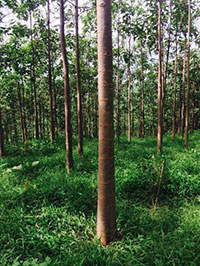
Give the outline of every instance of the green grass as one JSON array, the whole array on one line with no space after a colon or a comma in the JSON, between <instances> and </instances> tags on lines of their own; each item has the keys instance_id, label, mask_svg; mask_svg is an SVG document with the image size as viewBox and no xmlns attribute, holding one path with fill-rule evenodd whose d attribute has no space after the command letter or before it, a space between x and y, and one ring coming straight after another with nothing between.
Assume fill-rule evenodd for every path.
<instances>
[{"instance_id":1,"label":"green grass","mask_svg":"<svg viewBox=\"0 0 200 266\"><path fill-rule=\"evenodd\" d=\"M132 143L128 144L126 138L122 138L120 146L115 148L116 197L117 205L117 227L121 238L107 247L99 246L99 240L95 237L96 225L97 183L97 140L84 140L84 157L78 158L76 143L74 139L74 155L75 171L69 175L66 174L65 165L65 142L63 137L57 138L55 145L50 145L48 140L43 140L30 142L24 150L23 144L6 146L6 156L0 160L0 265L90 265L200 265L200 131L196 131L190 138L189 150L184 150L183 141L179 136L173 143L169 135L164 138L163 156L156 156L156 139L150 137L143 140L136 138L132 139ZM154 199L162 162L165 157L166 164L157 207L155 211L152 204L152 197ZM22 170L13 170L12 167L22 165ZM38 165L32 166L32 162L40 161Z\"/></svg>"}]
</instances>

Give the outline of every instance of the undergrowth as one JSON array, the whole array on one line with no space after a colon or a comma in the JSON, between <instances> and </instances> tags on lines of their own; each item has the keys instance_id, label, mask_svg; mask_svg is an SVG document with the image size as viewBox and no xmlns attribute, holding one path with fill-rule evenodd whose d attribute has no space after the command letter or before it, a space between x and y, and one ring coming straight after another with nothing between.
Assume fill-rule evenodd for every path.
<instances>
[{"instance_id":1,"label":"undergrowth","mask_svg":"<svg viewBox=\"0 0 200 266\"><path fill-rule=\"evenodd\" d=\"M117 226L120 237L117 241L106 247L99 246L99 241L96 237L97 176L98 161L97 139L84 140L84 155L79 158L76 146L76 140L73 140L75 171L67 176L65 165L65 142L63 137L58 138L52 146L48 140L30 141L25 144L11 145L6 145L6 156L0 160L0 265L38 265L42 266L49 265L168 265L200 265L200 136L200 130L191 135L189 149L185 150L183 146L183 140L177 136L173 143L170 136L165 136L162 156L156 156L156 138L141 139L133 138L131 144L128 144L126 138L122 138L119 146L115 145L115 165L117 216ZM163 177L161 175L162 160L166 160ZM159 201L156 207L152 205L157 196Z\"/></svg>"}]
</instances>

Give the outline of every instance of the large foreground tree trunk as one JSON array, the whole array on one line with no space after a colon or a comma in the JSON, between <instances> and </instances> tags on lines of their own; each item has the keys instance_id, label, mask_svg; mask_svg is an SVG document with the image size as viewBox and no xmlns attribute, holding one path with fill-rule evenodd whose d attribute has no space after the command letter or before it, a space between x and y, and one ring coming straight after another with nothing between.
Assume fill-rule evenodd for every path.
<instances>
[{"instance_id":1,"label":"large foreground tree trunk","mask_svg":"<svg viewBox=\"0 0 200 266\"><path fill-rule=\"evenodd\" d=\"M73 170L73 165L72 144L72 139L71 118L71 105L70 96L69 77L68 64L66 51L66 47L64 29L64 1L60 0L60 34L61 48L63 64L64 80L64 92L65 112L65 127L66 147L66 161L67 165L66 165L68 173L69 173L72 168Z\"/></svg>"},{"instance_id":2,"label":"large foreground tree trunk","mask_svg":"<svg viewBox=\"0 0 200 266\"><path fill-rule=\"evenodd\" d=\"M98 81L99 103L99 158L98 181L98 199L97 222L97 236L101 239L101 244L105 245L115 239L116 231L116 217L115 196L114 173L114 148L113 115L113 86L112 77L113 73L112 68L112 44L111 21L111 0L97 0L97 23L98 45Z\"/></svg>"},{"instance_id":3,"label":"large foreground tree trunk","mask_svg":"<svg viewBox=\"0 0 200 266\"><path fill-rule=\"evenodd\" d=\"M190 16L191 15L190 12L191 9L190 4L190 0L188 0L188 26L187 43L187 86L186 101L186 105L185 122L185 140L184 144L186 149L188 148L188 139L189 121L189 103L190 85L190 19L191 21Z\"/></svg>"}]
</instances>

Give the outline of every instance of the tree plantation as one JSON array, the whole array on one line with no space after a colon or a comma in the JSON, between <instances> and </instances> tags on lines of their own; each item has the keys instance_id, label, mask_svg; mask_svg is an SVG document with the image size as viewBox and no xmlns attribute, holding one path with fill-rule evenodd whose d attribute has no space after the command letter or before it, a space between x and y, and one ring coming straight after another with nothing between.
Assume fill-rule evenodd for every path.
<instances>
[{"instance_id":1,"label":"tree plantation","mask_svg":"<svg viewBox=\"0 0 200 266\"><path fill-rule=\"evenodd\" d=\"M166 265L200 265L200 68L200 4L198 0L114 0L98 0L94 1L82 0L23 0L1 0L0 6L0 265Z\"/></svg>"}]
</instances>

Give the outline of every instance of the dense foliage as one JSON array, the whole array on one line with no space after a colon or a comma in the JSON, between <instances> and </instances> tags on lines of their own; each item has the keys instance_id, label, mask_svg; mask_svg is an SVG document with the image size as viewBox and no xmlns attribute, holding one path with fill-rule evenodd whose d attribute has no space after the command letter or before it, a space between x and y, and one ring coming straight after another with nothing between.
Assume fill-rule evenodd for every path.
<instances>
[{"instance_id":1,"label":"dense foliage","mask_svg":"<svg viewBox=\"0 0 200 266\"><path fill-rule=\"evenodd\" d=\"M20 140L22 133L22 123L27 131L28 139L35 138L34 121L34 86L36 91L40 138L49 134L50 120L48 81L48 68L46 10L46 1L6 1L2 3L3 7L1 17L2 23L0 35L1 41L1 47L0 62L1 66L0 85L2 121L7 141ZM146 135L155 135L156 131L158 62L157 57L157 6L154 1L138 1L121 1L112 3L113 21L113 57L115 100L114 111L116 128L118 112L120 121L120 132L123 136L127 131L127 117L128 111L127 103L129 80L130 82L130 100L131 134L138 135L141 128L141 90L144 85L144 126ZM187 79L185 70L185 80L182 73L187 52L185 46L187 35L187 1L180 0L178 1L163 1L162 8L162 31L163 69L165 69L166 87L163 124L164 132L171 131L173 110L172 106L174 94L174 70L176 47L176 39L178 57L176 83L176 131L180 131L181 123L180 112L186 89ZM79 38L81 86L83 113L83 135L97 135L97 56L96 33L96 16L95 1L81 1L79 9L79 17L80 27ZM64 110L62 64L58 28L59 24L58 15L58 3L54 0L51 4L51 52L53 105L55 125L58 129L58 133L64 129ZM190 71L191 77L190 102L190 129L199 128L199 105L200 75L199 62L200 58L199 49L199 32L198 28L199 14L199 3L195 0L191 0L191 48ZM66 20L66 44L69 63L73 135L77 134L76 96L75 45L75 32L74 28L75 10L73 2L66 2L65 14ZM9 21L5 14L13 12L13 18ZM117 110L118 94L118 81L119 83L119 110ZM141 76L143 70L144 81ZM35 73L33 77L33 65ZM30 25L32 19L32 28Z\"/></svg>"}]
</instances>

